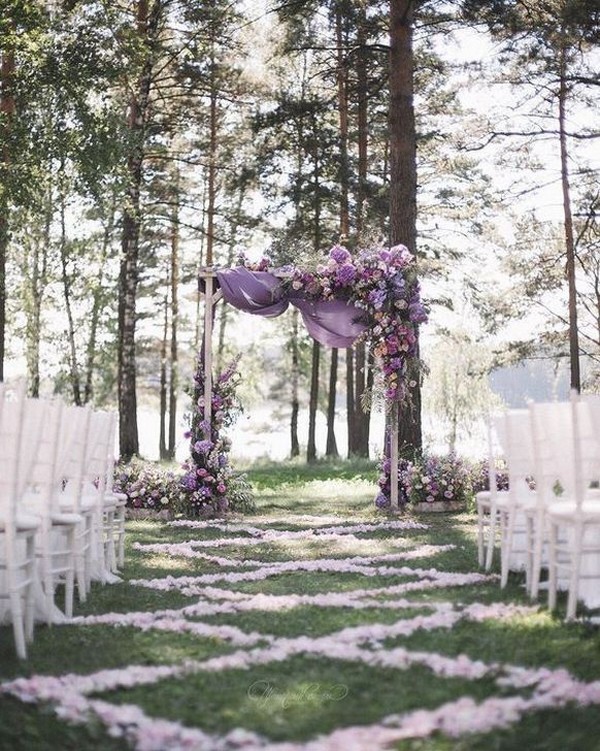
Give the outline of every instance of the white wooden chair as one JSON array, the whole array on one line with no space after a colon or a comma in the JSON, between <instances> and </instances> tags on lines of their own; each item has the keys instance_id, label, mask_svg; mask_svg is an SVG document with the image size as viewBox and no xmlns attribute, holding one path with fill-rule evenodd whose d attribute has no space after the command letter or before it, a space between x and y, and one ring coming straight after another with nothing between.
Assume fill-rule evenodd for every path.
<instances>
[{"instance_id":1,"label":"white wooden chair","mask_svg":"<svg viewBox=\"0 0 600 751\"><path fill-rule=\"evenodd\" d=\"M478 523L477 529L478 563L480 567L485 567L486 572L490 570L493 562L493 556L496 545L499 527L498 509L497 505L499 494L506 495L506 490L499 490L498 483L498 447L492 420L490 419L487 426L488 448L488 473L489 489L477 492L475 497Z\"/></svg>"},{"instance_id":2,"label":"white wooden chair","mask_svg":"<svg viewBox=\"0 0 600 751\"><path fill-rule=\"evenodd\" d=\"M529 411L523 410L509 410L495 422L496 429L507 463L509 485L508 492L497 495L497 505L500 529L501 545L501 588L507 585L509 570L526 570L525 524L524 511L536 503L535 493L530 489L529 480L533 473L533 452Z\"/></svg>"},{"instance_id":3,"label":"white wooden chair","mask_svg":"<svg viewBox=\"0 0 600 751\"><path fill-rule=\"evenodd\" d=\"M597 561L600 556L600 500L597 490L590 490L590 480L599 480L600 406L581 399L575 393L571 395L570 414L570 440L567 445L567 436L559 436L556 443L560 446L559 454L569 461L563 464L559 480L564 490L560 500L551 504L547 510L549 546L549 590L548 603L551 610L556 607L560 571L564 573L568 588L566 619L571 620L575 618L582 583L587 579L595 579L597 589L600 583L600 568ZM583 566L584 560L591 555L596 558L596 564L585 572Z\"/></svg>"},{"instance_id":4,"label":"white wooden chair","mask_svg":"<svg viewBox=\"0 0 600 751\"><path fill-rule=\"evenodd\" d=\"M79 515L81 520L76 528L75 551L75 574L79 601L84 603L91 588L93 561L93 541L96 510L95 503L84 498L83 488L85 465L90 428L91 410L89 406L70 406L63 409L62 447L58 463L58 473L61 479L62 489L58 496L60 513Z\"/></svg>"},{"instance_id":5,"label":"white wooden chair","mask_svg":"<svg viewBox=\"0 0 600 751\"><path fill-rule=\"evenodd\" d=\"M112 572L117 573L124 566L125 556L125 528L126 506L128 498L126 494L115 491L114 486L115 454L115 443L117 423L117 416L115 412L105 413L104 419L108 420L109 432L106 443L107 451L104 473L104 494L103 499L104 515L104 535L107 563Z\"/></svg>"},{"instance_id":6,"label":"white wooden chair","mask_svg":"<svg viewBox=\"0 0 600 751\"><path fill-rule=\"evenodd\" d=\"M37 435L31 424L31 417L26 420L26 403L22 387L13 400L3 391L1 399L0 428L0 597L8 601L8 614L12 623L17 655L24 660L27 656L27 642L33 641L36 580L35 537L40 525L38 517L25 515L20 509L27 478L35 457L37 442L42 427L38 426Z\"/></svg>"},{"instance_id":7,"label":"white wooden chair","mask_svg":"<svg viewBox=\"0 0 600 751\"><path fill-rule=\"evenodd\" d=\"M540 587L541 571L548 566L547 545L548 537L547 514L552 505L561 499L558 493L567 492L571 496L574 478L572 405L568 401L543 403L531 403L529 407L533 442L534 462L534 474L536 486L536 502L525 509L527 552L527 588L531 599L537 599Z\"/></svg>"},{"instance_id":8,"label":"white wooden chair","mask_svg":"<svg viewBox=\"0 0 600 751\"><path fill-rule=\"evenodd\" d=\"M114 553L112 570L116 572L124 566L125 556L125 523L127 495L123 493L116 492L114 488L114 472L115 466L114 447L116 428L116 415L112 416L112 434L108 444L108 452L106 465L105 500L105 505L109 505L112 507L113 517L112 532Z\"/></svg>"},{"instance_id":9,"label":"white wooden chair","mask_svg":"<svg viewBox=\"0 0 600 751\"><path fill-rule=\"evenodd\" d=\"M45 615L48 625L57 619L55 597L56 584L64 582L64 615L72 618L77 531L84 519L78 514L61 512L59 508L59 493L61 489L60 460L64 450L62 414L63 416L63 403L57 400L46 402L40 399L27 400L26 408L28 412L39 411L38 423L44 427L40 430L35 461L27 480L27 487L23 500L23 509L40 519L40 528L36 540L36 554L45 603Z\"/></svg>"},{"instance_id":10,"label":"white wooden chair","mask_svg":"<svg viewBox=\"0 0 600 751\"><path fill-rule=\"evenodd\" d=\"M116 499L107 492L107 483L109 460L114 450L115 412L93 411L90 417L83 481L83 500L93 506L95 511L94 524L93 557L94 561L92 578L104 582L119 580L112 575L117 568L117 563L114 532L115 522Z\"/></svg>"}]
</instances>

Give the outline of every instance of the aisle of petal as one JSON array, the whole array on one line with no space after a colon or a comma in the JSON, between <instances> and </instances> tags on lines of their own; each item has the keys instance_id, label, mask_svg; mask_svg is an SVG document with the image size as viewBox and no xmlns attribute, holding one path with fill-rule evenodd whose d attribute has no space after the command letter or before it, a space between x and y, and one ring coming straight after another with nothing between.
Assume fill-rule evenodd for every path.
<instances>
[{"instance_id":1,"label":"aisle of petal","mask_svg":"<svg viewBox=\"0 0 600 751\"><path fill-rule=\"evenodd\" d=\"M463 624L518 624L531 617L548 618L539 605L502 601L495 574L455 572L436 565L436 559L453 554L456 544L429 544L414 535L427 535L427 524L411 521L352 522L333 525L308 523L300 529L297 519L293 529L281 529L281 525L207 522L171 524L172 531L189 535L185 540L165 542L164 524L161 541L133 543L134 553L150 563L153 556L194 563L197 575L129 578L128 586L160 593L174 592L190 600L181 607L99 613L74 617L66 627L109 627L186 635L214 642L214 655L204 659L188 658L172 664L133 664L86 674L32 675L2 682L0 692L40 706L49 703L62 722L81 724L100 720L111 737L120 737L138 751L269 749L276 751L318 751L344 749L387 749L407 738L427 738L438 733L454 738L475 733L488 733L517 724L525 715L572 705L600 705L600 681L583 681L562 667L529 666L479 659L472 654L410 648L410 636L426 632L438 635L443 648L445 635ZM315 715L329 712L349 699L353 686L336 679L338 666L350 665L394 673L400 682L422 670L448 683L450 699L426 706L406 707L399 698L396 712L382 713L376 722L356 716L353 722L311 735L304 727L304 738L286 739L240 725L218 732L205 728L205 713L200 700L195 723L160 716L125 698L200 676L211 674L236 677L244 670L245 699L254 713L264 711L274 720L301 707ZM321 611L372 615L363 621L312 636L307 633L282 633L285 615ZM301 679L298 685L278 681L278 676L292 673L299 660L311 662L310 676L324 672L318 680ZM314 592L294 592L295 576L314 576ZM274 629L247 629L244 617L259 617ZM456 694L452 680L463 689L471 683L479 684L479 695ZM499 593L496 602L478 602L477 593L492 588ZM391 552L356 553L372 544L379 551L383 542ZM278 582L279 590L261 591L266 582ZM330 589L329 576L338 575Z\"/></svg>"}]
</instances>

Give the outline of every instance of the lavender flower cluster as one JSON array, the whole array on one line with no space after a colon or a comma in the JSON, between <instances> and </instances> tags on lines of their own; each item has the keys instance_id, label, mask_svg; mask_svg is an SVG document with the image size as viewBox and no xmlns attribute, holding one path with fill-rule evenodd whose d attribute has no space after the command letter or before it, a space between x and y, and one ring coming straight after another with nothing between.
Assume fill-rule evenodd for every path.
<instances>
[{"instance_id":1,"label":"lavender flower cluster","mask_svg":"<svg viewBox=\"0 0 600 751\"><path fill-rule=\"evenodd\" d=\"M235 393L241 377L238 368L239 356L213 381L211 400L211 414L210 419L205 414L205 376L201 357L199 358L198 367L195 377L194 404L190 430L185 434L190 440L190 458L183 466L185 473L181 481L181 485L187 495L188 516L198 516L210 513L223 513L230 507L229 492L233 473L228 456L231 446L231 440L222 434L222 430L234 422L241 408Z\"/></svg>"}]
</instances>

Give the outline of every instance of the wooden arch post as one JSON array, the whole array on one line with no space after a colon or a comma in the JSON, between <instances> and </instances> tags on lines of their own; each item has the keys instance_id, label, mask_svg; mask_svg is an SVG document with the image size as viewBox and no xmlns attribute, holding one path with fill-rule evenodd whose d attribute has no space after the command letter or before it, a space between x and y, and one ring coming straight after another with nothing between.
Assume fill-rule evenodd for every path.
<instances>
[{"instance_id":1,"label":"wooden arch post","mask_svg":"<svg viewBox=\"0 0 600 751\"><path fill-rule=\"evenodd\" d=\"M399 458L399 447L398 443L399 431L399 403L395 398L390 407L390 435L389 433L390 444L389 448L390 452L390 507L394 510L400 510L398 488L399 482L399 474L398 470Z\"/></svg>"}]
</instances>

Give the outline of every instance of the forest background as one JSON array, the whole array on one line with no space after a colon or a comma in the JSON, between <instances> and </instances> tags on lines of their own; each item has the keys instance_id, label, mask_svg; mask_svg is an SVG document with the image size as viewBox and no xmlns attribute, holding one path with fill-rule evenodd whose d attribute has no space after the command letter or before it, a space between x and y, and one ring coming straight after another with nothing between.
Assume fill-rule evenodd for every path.
<instances>
[{"instance_id":1,"label":"forest background","mask_svg":"<svg viewBox=\"0 0 600 751\"><path fill-rule=\"evenodd\" d=\"M200 345L203 309L197 279L203 266L230 267L240 258L270 257L272 265L315 266L337 242L354 250L399 239L391 226L393 139L390 71L407 85L402 111L414 113L414 131L407 127L399 136L417 180L402 182L407 210L415 208L413 241L406 243L418 258L422 289L432 314L420 337L426 371L417 419L424 426L424 440L453 450L498 399L491 388L489 374L514 363L544 363L544 373L559 373L567 362L571 385L596 388L600 353L599 131L597 121L600 12L594 0L416 2L349 0L272 3L183 0L3 0L0 27L0 379L27 374L31 394L60 393L73 402L120 409L120 454L152 453L169 460L184 446L183 426ZM324 350L308 338L293 312L277 320L257 321L220 305L216 317L215 350L218 369L241 351L241 399L249 416L255 410L263 424L247 421L246 434L272 435L288 455L369 455L382 441L380 402L367 348ZM404 55L390 64L391 17L401 24Z\"/></svg>"}]
</instances>

